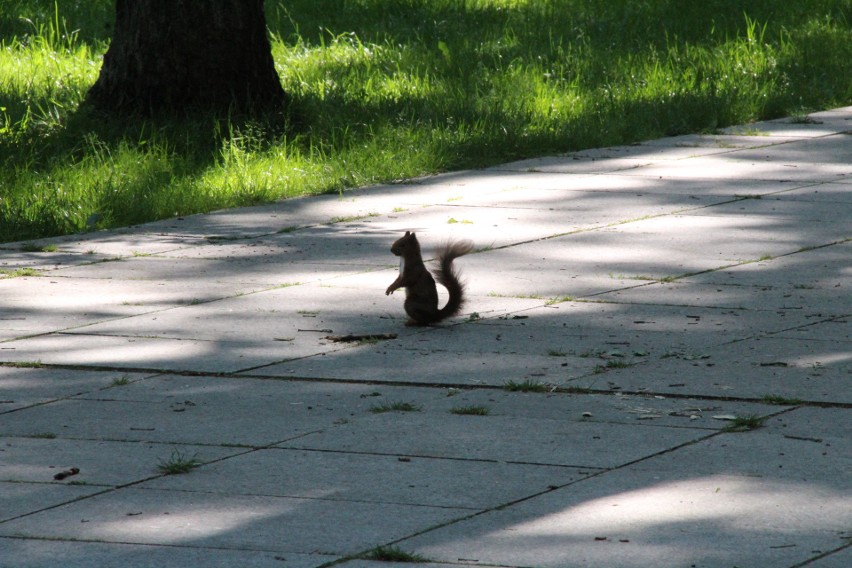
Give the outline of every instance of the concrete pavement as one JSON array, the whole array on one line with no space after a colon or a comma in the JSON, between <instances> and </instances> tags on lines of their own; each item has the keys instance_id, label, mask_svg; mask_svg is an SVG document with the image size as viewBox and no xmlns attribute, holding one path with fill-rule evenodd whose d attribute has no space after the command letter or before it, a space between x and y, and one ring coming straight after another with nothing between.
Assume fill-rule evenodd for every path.
<instances>
[{"instance_id":1,"label":"concrete pavement","mask_svg":"<svg viewBox=\"0 0 852 568\"><path fill-rule=\"evenodd\" d=\"M717 135L682 136L429 177L405 183L158 222L130 228L0 247L0 567L101 567L202 566L375 568L386 565L375 550L403 551L427 566L576 567L779 567L846 568L852 561L852 107L728 129ZM466 313L437 327L406 328L401 293L384 296L399 266L388 247L404 230L416 231L426 251L449 238L473 239L477 252L457 260L469 285ZM397 336L341 342L335 336ZM191 471L168 475L163 468L184 464Z\"/></svg>"}]
</instances>

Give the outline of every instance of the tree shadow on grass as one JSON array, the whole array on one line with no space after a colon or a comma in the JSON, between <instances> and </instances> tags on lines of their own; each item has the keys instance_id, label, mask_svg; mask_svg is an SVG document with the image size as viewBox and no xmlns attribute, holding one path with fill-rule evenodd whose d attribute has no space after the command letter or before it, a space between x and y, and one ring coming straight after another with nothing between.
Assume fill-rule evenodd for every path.
<instances>
[{"instance_id":1,"label":"tree shadow on grass","mask_svg":"<svg viewBox=\"0 0 852 568\"><path fill-rule=\"evenodd\" d=\"M660 97L633 99L616 96L618 89L640 88L643 76L628 82L612 64L665 52L668 45L711 50L737 38L743 43L754 32L749 23L769 24L766 41L777 42L782 29L814 22L811 12L841 21L842 9L804 3L779 9L770 2L753 3L747 20L736 2L715 1L712 6L683 7L667 2L588 3L573 1L511 3L403 2L371 1L355 3L313 2L266 3L269 30L287 42L301 41L308 46L328 46L339 40L362 52L362 59L328 57L306 80L326 81L329 89L321 95L309 90L295 96L296 144L282 142L289 120L255 121L234 117L152 121L96 116L84 107L64 115L62 108L77 108L60 86L27 103L44 113L39 124L17 141L0 142L0 162L13 180L27 177L25 194L8 197L0 210L0 241L119 226L217 208L245 205L292 194L290 186L257 189L252 177L229 199L201 181L204 173L222 157L222 147L251 141L239 150L250 157L267 149L298 150L319 158L310 166L329 171L307 181L313 193L444 170L484 166L514 159L705 130L757 116L777 116L798 105L839 96L831 77L846 77L842 45L844 29L816 34L804 44L821 68L804 73L804 92L820 96L799 98L783 89L740 98L737 86L725 89L710 81ZM74 41L99 50L107 39L111 10L102 4L61 6L56 30L79 29ZM370 93L360 78L403 82L424 76L432 81L422 89ZM554 108L536 114L527 110L539 87L565 92ZM580 111L572 110L572 82L598 89L599 96ZM55 18L55 3L42 1L17 10L48 22ZM22 38L36 25L5 16L0 27ZM75 177L89 175L97 190L89 195L67 194ZM796 80L797 61L780 60L768 82L788 76ZM0 106L20 105L19 96L0 94ZM826 72L821 54L836 51ZM378 162L365 164L361 147ZM570 57L587 63L576 70ZM550 76L544 82L528 73Z\"/></svg>"}]
</instances>

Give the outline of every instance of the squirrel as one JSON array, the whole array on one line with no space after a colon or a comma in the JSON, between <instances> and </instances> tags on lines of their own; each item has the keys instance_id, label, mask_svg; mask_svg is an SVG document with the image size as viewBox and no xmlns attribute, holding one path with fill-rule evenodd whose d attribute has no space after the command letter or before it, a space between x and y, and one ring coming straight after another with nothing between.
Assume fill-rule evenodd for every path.
<instances>
[{"instance_id":1,"label":"squirrel","mask_svg":"<svg viewBox=\"0 0 852 568\"><path fill-rule=\"evenodd\" d=\"M461 312L464 301L464 285L459 278L459 274L452 266L453 260L472 251L474 244L470 241L448 242L436 252L436 257L439 265L434 278L424 264L419 243L414 232L406 231L405 235L394 242L390 249L393 254L400 257L399 277L385 290L388 296L401 287L405 287L406 295L404 308L410 319L406 325L431 325ZM443 308L438 308L438 297L435 279L449 291L449 300Z\"/></svg>"}]
</instances>

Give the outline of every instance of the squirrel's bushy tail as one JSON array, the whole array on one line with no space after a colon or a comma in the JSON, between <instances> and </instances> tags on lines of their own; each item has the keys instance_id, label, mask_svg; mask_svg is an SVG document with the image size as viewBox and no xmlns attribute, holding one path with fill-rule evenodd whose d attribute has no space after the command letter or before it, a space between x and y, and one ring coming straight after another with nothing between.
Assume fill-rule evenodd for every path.
<instances>
[{"instance_id":1,"label":"squirrel's bushy tail","mask_svg":"<svg viewBox=\"0 0 852 568\"><path fill-rule=\"evenodd\" d=\"M460 279L460 274L452 265L454 259L467 254L473 250L473 242L465 240L466 241L449 242L437 251L436 257L438 262L438 268L434 273L435 279L448 290L449 299L446 305L438 311L437 321L456 315L460 312L464 304L464 287Z\"/></svg>"}]
</instances>

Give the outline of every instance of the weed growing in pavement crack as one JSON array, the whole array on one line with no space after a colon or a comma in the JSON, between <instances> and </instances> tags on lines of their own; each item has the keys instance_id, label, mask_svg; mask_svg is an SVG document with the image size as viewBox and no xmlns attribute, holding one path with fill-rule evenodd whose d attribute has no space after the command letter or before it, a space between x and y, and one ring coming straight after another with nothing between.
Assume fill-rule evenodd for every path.
<instances>
[{"instance_id":1,"label":"weed growing in pavement crack","mask_svg":"<svg viewBox=\"0 0 852 568\"><path fill-rule=\"evenodd\" d=\"M724 429L725 432L743 432L758 429L764 425L766 418L755 415L747 415L749 416L735 417Z\"/></svg>"},{"instance_id":2,"label":"weed growing in pavement crack","mask_svg":"<svg viewBox=\"0 0 852 568\"><path fill-rule=\"evenodd\" d=\"M388 547L378 546L365 553L362 557L362 559L386 562L396 562L419 563L429 562L429 560L422 556L417 554L407 552L402 550L397 547Z\"/></svg>"},{"instance_id":3,"label":"weed growing in pavement crack","mask_svg":"<svg viewBox=\"0 0 852 568\"><path fill-rule=\"evenodd\" d=\"M160 473L166 475L173 475L187 473L203 464L194 454L191 458L187 458L186 454L175 448L168 459L162 460L157 464L157 468Z\"/></svg>"},{"instance_id":4,"label":"weed growing in pavement crack","mask_svg":"<svg viewBox=\"0 0 852 568\"><path fill-rule=\"evenodd\" d=\"M546 385L526 378L524 381L518 382L510 380L504 383L504 389L510 392L546 392L550 389Z\"/></svg>"},{"instance_id":5,"label":"weed growing in pavement crack","mask_svg":"<svg viewBox=\"0 0 852 568\"><path fill-rule=\"evenodd\" d=\"M794 398L789 398L781 396L775 395L766 395L761 399L764 403L773 405L790 406L796 406L801 404L804 402L800 399Z\"/></svg>"},{"instance_id":6,"label":"weed growing in pavement crack","mask_svg":"<svg viewBox=\"0 0 852 568\"><path fill-rule=\"evenodd\" d=\"M420 411L421 407L409 402L393 402L370 407L370 412L378 414L378 413L395 412L413 412Z\"/></svg>"},{"instance_id":7,"label":"weed growing in pavement crack","mask_svg":"<svg viewBox=\"0 0 852 568\"><path fill-rule=\"evenodd\" d=\"M459 415L471 415L484 416L488 415L491 411L487 407L479 405L470 405L466 406L462 406L454 407L450 410L451 413Z\"/></svg>"}]
</instances>

